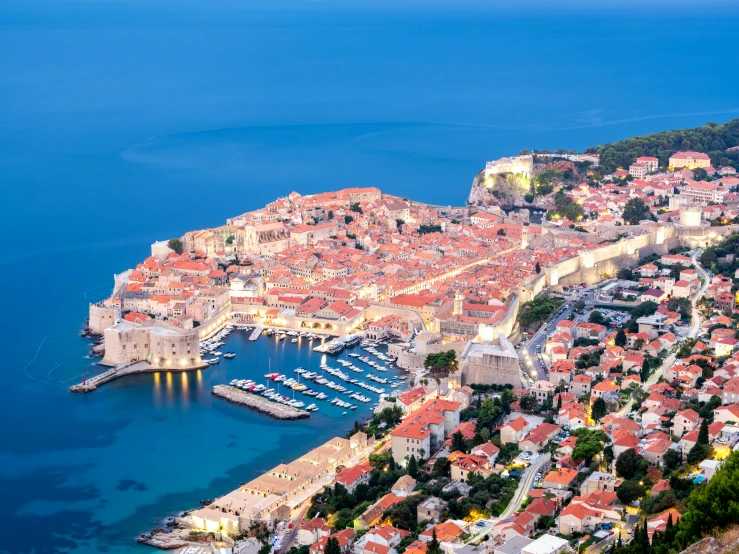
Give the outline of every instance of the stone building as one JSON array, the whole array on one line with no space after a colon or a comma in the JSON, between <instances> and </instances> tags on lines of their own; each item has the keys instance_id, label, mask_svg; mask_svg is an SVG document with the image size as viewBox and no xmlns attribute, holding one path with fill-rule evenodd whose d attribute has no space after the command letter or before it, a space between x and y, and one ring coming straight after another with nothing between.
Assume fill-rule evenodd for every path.
<instances>
[{"instance_id":1,"label":"stone building","mask_svg":"<svg viewBox=\"0 0 739 554\"><path fill-rule=\"evenodd\" d=\"M124 320L104 330L105 346L105 354L102 363L106 365L116 365L139 361L146 361L157 367L176 369L186 369L202 366L202 361L199 352L199 334L196 329L186 330L161 322L148 321L142 324L132 323Z\"/></svg>"},{"instance_id":2,"label":"stone building","mask_svg":"<svg viewBox=\"0 0 739 554\"><path fill-rule=\"evenodd\" d=\"M244 229L244 239L243 248L245 252L254 255L265 256L270 257L286 249L289 244L289 235L288 230L284 224L279 222L273 223L246 226Z\"/></svg>"},{"instance_id":3,"label":"stone building","mask_svg":"<svg viewBox=\"0 0 739 554\"><path fill-rule=\"evenodd\" d=\"M106 306L101 303L99 304L90 304L89 309L89 316L88 327L93 333L103 334L106 329L117 324L121 317L120 309L116 306Z\"/></svg>"},{"instance_id":4,"label":"stone building","mask_svg":"<svg viewBox=\"0 0 739 554\"><path fill-rule=\"evenodd\" d=\"M520 389L521 381L518 356L513 346L507 339L504 334L500 333L497 341L490 343L480 343L470 342L462 354L460 361L460 366L463 384L491 384L504 385L509 384Z\"/></svg>"}]
</instances>

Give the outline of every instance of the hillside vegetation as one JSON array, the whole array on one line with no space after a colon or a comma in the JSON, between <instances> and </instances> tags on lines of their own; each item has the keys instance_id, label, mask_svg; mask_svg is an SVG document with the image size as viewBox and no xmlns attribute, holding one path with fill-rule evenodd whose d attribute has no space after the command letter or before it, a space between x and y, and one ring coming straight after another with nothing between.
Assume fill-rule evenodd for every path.
<instances>
[{"instance_id":1,"label":"hillside vegetation","mask_svg":"<svg viewBox=\"0 0 739 554\"><path fill-rule=\"evenodd\" d=\"M626 168L635 161L637 157L646 156L658 157L660 166L667 166L670 154L680 151L697 151L707 153L715 167L729 165L739 169L739 151L727 152L727 149L739 145L739 119L735 119L723 124L709 123L701 127L668 131L630 138L601 146L589 148L587 152L600 154L600 164L604 171L611 172L620 167Z\"/></svg>"}]
</instances>

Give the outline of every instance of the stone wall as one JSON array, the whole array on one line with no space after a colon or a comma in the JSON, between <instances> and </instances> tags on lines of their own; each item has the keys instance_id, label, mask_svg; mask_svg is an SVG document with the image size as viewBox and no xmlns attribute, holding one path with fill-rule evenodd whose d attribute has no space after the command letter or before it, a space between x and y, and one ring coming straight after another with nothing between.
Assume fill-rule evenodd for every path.
<instances>
[{"instance_id":1,"label":"stone wall","mask_svg":"<svg viewBox=\"0 0 739 554\"><path fill-rule=\"evenodd\" d=\"M733 233L732 226L707 228L703 227L687 227L672 225L646 224L640 228L648 232L633 237L629 237L591 250L582 251L576 256L545 267L543 273L546 278L545 284L540 282L540 277L521 288L522 298L531 299L546 286L556 290L560 287L581 283L593 284L612 276L620 269L638 265L640 260L652 254L662 255L679 246L691 247L704 246L719 239L719 235L727 235Z\"/></svg>"},{"instance_id":2,"label":"stone wall","mask_svg":"<svg viewBox=\"0 0 739 554\"><path fill-rule=\"evenodd\" d=\"M479 336L482 341L490 341L495 339L501 334L507 337L511 335L515 326L517 321L517 317L521 303L518 296L512 296L508 309L504 317L498 322L492 325L482 324L479 327Z\"/></svg>"},{"instance_id":3,"label":"stone wall","mask_svg":"<svg viewBox=\"0 0 739 554\"><path fill-rule=\"evenodd\" d=\"M107 307L100 304L89 304L89 317L88 328L93 332L99 334L103 334L106 329L115 325L120 321L121 317L120 310L116 307Z\"/></svg>"},{"instance_id":4,"label":"stone wall","mask_svg":"<svg viewBox=\"0 0 739 554\"><path fill-rule=\"evenodd\" d=\"M142 326L134 325L124 321L114 326L107 328L104 333L105 345L105 355L102 364L115 366L136 361L148 361L155 367L178 369L186 369L200 366L202 362L199 353L199 336L197 330L183 330L164 323L149 323Z\"/></svg>"},{"instance_id":5,"label":"stone wall","mask_svg":"<svg viewBox=\"0 0 739 554\"><path fill-rule=\"evenodd\" d=\"M521 387L521 376L519 368L519 358L514 348L501 332L496 343L469 343L460 357L461 363L462 384L489 384L504 385L509 384L517 388Z\"/></svg>"}]
</instances>

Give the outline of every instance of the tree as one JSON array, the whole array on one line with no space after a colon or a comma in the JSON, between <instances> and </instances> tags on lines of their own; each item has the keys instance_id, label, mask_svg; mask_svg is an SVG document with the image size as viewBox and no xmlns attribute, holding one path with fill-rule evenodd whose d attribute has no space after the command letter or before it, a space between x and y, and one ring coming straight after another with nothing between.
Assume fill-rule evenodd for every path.
<instances>
[{"instance_id":1,"label":"tree","mask_svg":"<svg viewBox=\"0 0 739 554\"><path fill-rule=\"evenodd\" d=\"M593 310L589 316L589 322L601 325L605 325L606 323L605 317L603 315L599 310Z\"/></svg>"},{"instance_id":2,"label":"tree","mask_svg":"<svg viewBox=\"0 0 739 554\"><path fill-rule=\"evenodd\" d=\"M505 229L501 228L500 230L499 228L496 234L499 236L506 236L506 234Z\"/></svg>"},{"instance_id":3,"label":"tree","mask_svg":"<svg viewBox=\"0 0 739 554\"><path fill-rule=\"evenodd\" d=\"M633 280L633 273L631 269L629 268L623 268L619 270L617 274L617 278L621 280Z\"/></svg>"},{"instance_id":4,"label":"tree","mask_svg":"<svg viewBox=\"0 0 739 554\"><path fill-rule=\"evenodd\" d=\"M182 241L178 238L173 238L168 241L168 247L172 250L178 254L182 254L184 249Z\"/></svg>"},{"instance_id":5,"label":"tree","mask_svg":"<svg viewBox=\"0 0 739 554\"><path fill-rule=\"evenodd\" d=\"M682 463L682 455L678 450L668 449L663 456L663 463L666 469L671 471L679 467Z\"/></svg>"},{"instance_id":6,"label":"tree","mask_svg":"<svg viewBox=\"0 0 739 554\"><path fill-rule=\"evenodd\" d=\"M708 424L707 419L704 419L701 424L697 441L688 453L686 460L688 464L694 465L702 461L711 455L712 451L712 448L709 443Z\"/></svg>"},{"instance_id":7,"label":"tree","mask_svg":"<svg viewBox=\"0 0 739 554\"><path fill-rule=\"evenodd\" d=\"M619 328L616 335L615 340L615 345L621 347L625 347L627 343L627 338L626 334L623 329L624 328Z\"/></svg>"},{"instance_id":8,"label":"tree","mask_svg":"<svg viewBox=\"0 0 739 554\"><path fill-rule=\"evenodd\" d=\"M334 219L334 214L332 210L329 210L327 214L327 219L330 220Z\"/></svg>"},{"instance_id":9,"label":"tree","mask_svg":"<svg viewBox=\"0 0 739 554\"><path fill-rule=\"evenodd\" d=\"M418 468L417 461L414 455L411 455L410 460L409 458L407 469L408 473L411 477L416 478L418 477Z\"/></svg>"},{"instance_id":10,"label":"tree","mask_svg":"<svg viewBox=\"0 0 739 554\"><path fill-rule=\"evenodd\" d=\"M616 493L619 499L623 504L628 505L644 496L645 492L644 487L639 484L639 482L632 480L625 480L620 486L616 488Z\"/></svg>"},{"instance_id":11,"label":"tree","mask_svg":"<svg viewBox=\"0 0 739 554\"><path fill-rule=\"evenodd\" d=\"M541 266L539 262L537 261L535 265L535 270L537 274L540 274L541 272Z\"/></svg>"},{"instance_id":12,"label":"tree","mask_svg":"<svg viewBox=\"0 0 739 554\"><path fill-rule=\"evenodd\" d=\"M686 510L680 522L677 540L681 545L688 545L716 529L723 529L730 525L739 523L739 452L733 451L716 472L707 485L694 488L689 498Z\"/></svg>"},{"instance_id":13,"label":"tree","mask_svg":"<svg viewBox=\"0 0 739 554\"><path fill-rule=\"evenodd\" d=\"M635 450L629 449L620 454L616 460L615 468L618 475L626 479L633 479L637 474L639 472L645 471L648 464Z\"/></svg>"},{"instance_id":14,"label":"tree","mask_svg":"<svg viewBox=\"0 0 739 554\"><path fill-rule=\"evenodd\" d=\"M644 201L640 197L635 197L628 200L625 205L622 216L625 222L632 225L637 225L640 221L653 219L649 208Z\"/></svg>"},{"instance_id":15,"label":"tree","mask_svg":"<svg viewBox=\"0 0 739 554\"><path fill-rule=\"evenodd\" d=\"M351 211L359 213L363 213L359 202L357 202L352 204L351 203L350 209Z\"/></svg>"},{"instance_id":16,"label":"tree","mask_svg":"<svg viewBox=\"0 0 739 554\"><path fill-rule=\"evenodd\" d=\"M441 547L436 535L435 527L432 531L432 540L428 543L427 547L426 554L443 554Z\"/></svg>"},{"instance_id":17,"label":"tree","mask_svg":"<svg viewBox=\"0 0 739 554\"><path fill-rule=\"evenodd\" d=\"M709 443L709 433L708 422L705 418L701 423L697 440L697 444L708 445Z\"/></svg>"},{"instance_id":18,"label":"tree","mask_svg":"<svg viewBox=\"0 0 739 554\"><path fill-rule=\"evenodd\" d=\"M431 473L432 477L436 478L443 477L448 477L451 463L447 457L440 457L435 460Z\"/></svg>"},{"instance_id":19,"label":"tree","mask_svg":"<svg viewBox=\"0 0 739 554\"><path fill-rule=\"evenodd\" d=\"M659 308L659 304L653 301L646 301L641 303L637 306L631 310L631 319L635 320L643 316L650 316L654 314L657 310Z\"/></svg>"},{"instance_id":20,"label":"tree","mask_svg":"<svg viewBox=\"0 0 739 554\"><path fill-rule=\"evenodd\" d=\"M433 354L428 354L425 360L425 366L431 369L432 373L438 376L446 377L451 373L457 372L458 366L458 362L456 358L456 351L452 350L442 352Z\"/></svg>"},{"instance_id":21,"label":"tree","mask_svg":"<svg viewBox=\"0 0 739 554\"><path fill-rule=\"evenodd\" d=\"M268 543L264 543L259 549L257 554L270 554L271 550L272 549L270 544Z\"/></svg>"},{"instance_id":22,"label":"tree","mask_svg":"<svg viewBox=\"0 0 739 554\"><path fill-rule=\"evenodd\" d=\"M538 404L537 400L534 396L530 395L525 395L520 398L520 403L521 409L525 412L530 412L534 410Z\"/></svg>"},{"instance_id":23,"label":"tree","mask_svg":"<svg viewBox=\"0 0 739 554\"><path fill-rule=\"evenodd\" d=\"M477 418L476 431L481 432L484 430L488 430L492 429L502 413L502 406L497 405L491 399L487 399L481 404Z\"/></svg>"},{"instance_id":24,"label":"tree","mask_svg":"<svg viewBox=\"0 0 739 554\"><path fill-rule=\"evenodd\" d=\"M607 412L607 408L604 400L602 397L598 397L592 404L591 409L591 415L594 421L598 422L601 418L605 416Z\"/></svg>"},{"instance_id":25,"label":"tree","mask_svg":"<svg viewBox=\"0 0 739 554\"><path fill-rule=\"evenodd\" d=\"M453 433L451 437L452 440L451 445L451 452L457 451L466 452L467 449L465 440L461 432L457 431L458 432Z\"/></svg>"},{"instance_id":26,"label":"tree","mask_svg":"<svg viewBox=\"0 0 739 554\"><path fill-rule=\"evenodd\" d=\"M337 538L333 537L329 537L324 550L324 554L341 554L341 550Z\"/></svg>"},{"instance_id":27,"label":"tree","mask_svg":"<svg viewBox=\"0 0 739 554\"><path fill-rule=\"evenodd\" d=\"M575 311L579 311L583 310L586 306L585 302L581 300L579 300L574 303L573 308Z\"/></svg>"},{"instance_id":28,"label":"tree","mask_svg":"<svg viewBox=\"0 0 739 554\"><path fill-rule=\"evenodd\" d=\"M709 268L718 263L718 257L714 248L708 248L701 254L700 259L700 263L705 267L709 267Z\"/></svg>"},{"instance_id":29,"label":"tree","mask_svg":"<svg viewBox=\"0 0 739 554\"><path fill-rule=\"evenodd\" d=\"M544 296L540 296L528 302L524 303L519 311L518 318L521 325L526 326L538 323L548 319L551 315L562 303L562 299L558 298L551 298Z\"/></svg>"},{"instance_id":30,"label":"tree","mask_svg":"<svg viewBox=\"0 0 739 554\"><path fill-rule=\"evenodd\" d=\"M585 428L581 428L574 431L573 435L577 437L575 445L572 454L572 458L576 460L590 460L604 450L603 443L608 440L608 436L601 430L592 430Z\"/></svg>"},{"instance_id":31,"label":"tree","mask_svg":"<svg viewBox=\"0 0 739 554\"><path fill-rule=\"evenodd\" d=\"M344 217L344 221L346 225L350 224L354 219L354 217L350 215L345 215Z\"/></svg>"}]
</instances>

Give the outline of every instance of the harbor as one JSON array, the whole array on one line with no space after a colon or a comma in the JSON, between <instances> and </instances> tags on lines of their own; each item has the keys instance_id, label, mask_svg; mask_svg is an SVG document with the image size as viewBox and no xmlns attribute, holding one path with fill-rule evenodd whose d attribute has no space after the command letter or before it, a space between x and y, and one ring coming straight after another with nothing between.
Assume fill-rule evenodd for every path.
<instances>
[{"instance_id":1,"label":"harbor","mask_svg":"<svg viewBox=\"0 0 739 554\"><path fill-rule=\"evenodd\" d=\"M351 337L342 348L352 349L357 346L359 351L346 352L337 358L322 355L315 370L300 366L290 370L272 371L272 361L268 361L269 371L262 376L255 376L250 373L249 378L234 378L229 381L227 389L241 394L237 398L257 399L241 403L257 409L269 407L285 407L303 411L308 415L330 406L343 410L340 415L345 416L364 407L374 409L379 405L379 400L384 396L397 394L405 384L408 375L397 371L393 364L394 360L379 350L382 346L371 341L360 341L359 337ZM267 328L262 332L270 337L275 346L289 348L294 347L301 351L310 346L315 337L311 334L283 331ZM226 345L221 339L205 347L212 348ZM230 333L231 329L223 329L224 334ZM291 337L289 343L282 337ZM248 339L252 343L253 331ZM308 351L314 353L317 349L313 348ZM369 371L377 371L377 375ZM222 354L217 351L212 354Z\"/></svg>"}]
</instances>

